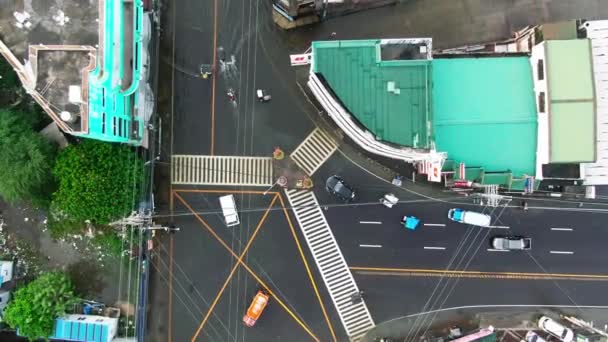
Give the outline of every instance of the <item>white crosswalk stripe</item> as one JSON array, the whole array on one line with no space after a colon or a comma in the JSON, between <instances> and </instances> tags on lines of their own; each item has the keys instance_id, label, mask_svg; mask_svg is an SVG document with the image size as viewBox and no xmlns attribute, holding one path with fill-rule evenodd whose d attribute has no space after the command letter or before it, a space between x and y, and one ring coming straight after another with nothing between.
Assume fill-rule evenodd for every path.
<instances>
[{"instance_id":1,"label":"white crosswalk stripe","mask_svg":"<svg viewBox=\"0 0 608 342\"><path fill-rule=\"evenodd\" d=\"M336 142L328 135L318 128L315 128L312 133L308 135L302 143L294 150L290 156L294 162L310 176L331 156L338 146Z\"/></svg>"},{"instance_id":2,"label":"white crosswalk stripe","mask_svg":"<svg viewBox=\"0 0 608 342\"><path fill-rule=\"evenodd\" d=\"M256 186L269 186L273 185L273 173L272 158L268 157L245 157L223 156L188 155L174 155L172 158L172 184L208 185Z\"/></svg>"},{"instance_id":3,"label":"white crosswalk stripe","mask_svg":"<svg viewBox=\"0 0 608 342\"><path fill-rule=\"evenodd\" d=\"M356 304L351 304L351 295L359 291L357 286L316 198L312 191L296 190L285 190L289 202L325 284L347 334L352 341L357 341L369 330L375 326L364 300Z\"/></svg>"}]
</instances>

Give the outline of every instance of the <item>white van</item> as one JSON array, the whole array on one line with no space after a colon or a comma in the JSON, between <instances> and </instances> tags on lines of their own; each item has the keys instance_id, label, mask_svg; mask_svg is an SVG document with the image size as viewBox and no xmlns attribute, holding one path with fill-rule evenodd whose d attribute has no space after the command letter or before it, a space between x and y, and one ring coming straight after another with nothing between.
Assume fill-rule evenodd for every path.
<instances>
[{"instance_id":1,"label":"white van","mask_svg":"<svg viewBox=\"0 0 608 342\"><path fill-rule=\"evenodd\" d=\"M453 208L448 211L448 218L453 221L461 223L479 226L484 227L489 227L491 223L491 216L487 215L476 212L462 210L464 209Z\"/></svg>"},{"instance_id":2,"label":"white van","mask_svg":"<svg viewBox=\"0 0 608 342\"><path fill-rule=\"evenodd\" d=\"M550 318L546 316L543 316L539 319L538 324L539 328L552 335L564 342L572 342L574 339L574 334L572 330L563 326L563 325Z\"/></svg>"},{"instance_id":3,"label":"white van","mask_svg":"<svg viewBox=\"0 0 608 342\"><path fill-rule=\"evenodd\" d=\"M236 207L234 196L232 194L226 195L219 198L222 211L225 218L226 224L228 227L233 226L240 224L238 213Z\"/></svg>"}]
</instances>

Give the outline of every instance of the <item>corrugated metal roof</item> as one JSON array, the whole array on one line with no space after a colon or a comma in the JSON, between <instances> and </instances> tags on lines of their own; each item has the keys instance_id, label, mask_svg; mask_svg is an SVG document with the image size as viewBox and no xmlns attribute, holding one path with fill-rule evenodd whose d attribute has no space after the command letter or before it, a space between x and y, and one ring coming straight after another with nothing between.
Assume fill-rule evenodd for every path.
<instances>
[{"instance_id":1,"label":"corrugated metal roof","mask_svg":"<svg viewBox=\"0 0 608 342\"><path fill-rule=\"evenodd\" d=\"M584 170L584 178L585 184L592 185L604 185L608 184L608 20L602 20L598 21L590 21L583 24L587 31L587 37L591 40L596 98L596 123L597 127L596 144L596 161L592 163L583 164Z\"/></svg>"},{"instance_id":2,"label":"corrugated metal roof","mask_svg":"<svg viewBox=\"0 0 608 342\"><path fill-rule=\"evenodd\" d=\"M59 318L55 320L54 333L50 338L71 341L94 342L109 342L109 326L101 322L93 322L86 319L80 320L67 318Z\"/></svg>"},{"instance_id":3,"label":"corrugated metal roof","mask_svg":"<svg viewBox=\"0 0 608 342\"><path fill-rule=\"evenodd\" d=\"M437 150L448 153L450 159L465 162L467 167L480 166L487 172L511 170L516 178L525 174L533 175L535 171L537 130L537 120L531 66L527 57L493 57L491 58L469 58L433 59L433 90L434 128Z\"/></svg>"},{"instance_id":4,"label":"corrugated metal roof","mask_svg":"<svg viewBox=\"0 0 608 342\"><path fill-rule=\"evenodd\" d=\"M595 161L595 93L593 79L593 71L591 53L591 43L589 39L575 39L573 40L553 40L545 42L545 46L549 103L550 145L550 162L555 163L582 162L590 162Z\"/></svg>"},{"instance_id":5,"label":"corrugated metal roof","mask_svg":"<svg viewBox=\"0 0 608 342\"><path fill-rule=\"evenodd\" d=\"M431 101L430 97L431 79L431 62L427 60L381 60L380 55L381 40L358 40L356 41L327 41L313 42L313 72L321 75L350 113L364 126L381 140L405 146L420 148L430 148L430 133L427 122L431 121Z\"/></svg>"}]
</instances>

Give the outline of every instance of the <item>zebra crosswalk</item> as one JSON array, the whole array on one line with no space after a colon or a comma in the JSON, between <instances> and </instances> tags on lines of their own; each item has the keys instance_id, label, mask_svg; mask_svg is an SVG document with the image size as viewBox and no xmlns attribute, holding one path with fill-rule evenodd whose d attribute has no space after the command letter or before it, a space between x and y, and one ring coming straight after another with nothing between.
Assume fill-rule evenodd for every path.
<instances>
[{"instance_id":1,"label":"zebra crosswalk","mask_svg":"<svg viewBox=\"0 0 608 342\"><path fill-rule=\"evenodd\" d=\"M338 146L336 142L328 135L318 128L315 128L312 133L308 135L302 143L294 150L290 156L293 161L310 176L331 156Z\"/></svg>"},{"instance_id":2,"label":"zebra crosswalk","mask_svg":"<svg viewBox=\"0 0 608 342\"><path fill-rule=\"evenodd\" d=\"M252 186L269 186L273 185L273 169L272 158L268 157L246 157L224 156L189 155L174 155L172 158L172 184L209 185Z\"/></svg>"},{"instance_id":3,"label":"zebra crosswalk","mask_svg":"<svg viewBox=\"0 0 608 342\"><path fill-rule=\"evenodd\" d=\"M288 200L324 282L341 321L351 341L357 341L369 330L375 326L364 300L354 305L351 301L351 296L359 290L322 211L316 198L312 191L298 190L285 190Z\"/></svg>"}]
</instances>

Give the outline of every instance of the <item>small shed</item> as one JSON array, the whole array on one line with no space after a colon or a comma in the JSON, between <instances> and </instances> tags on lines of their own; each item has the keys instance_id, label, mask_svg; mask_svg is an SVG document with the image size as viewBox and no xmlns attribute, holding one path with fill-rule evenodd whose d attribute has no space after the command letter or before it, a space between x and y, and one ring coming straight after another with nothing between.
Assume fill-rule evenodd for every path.
<instances>
[{"instance_id":1,"label":"small shed","mask_svg":"<svg viewBox=\"0 0 608 342\"><path fill-rule=\"evenodd\" d=\"M12 280L13 272L13 261L0 261L0 286L3 284Z\"/></svg>"},{"instance_id":2,"label":"small shed","mask_svg":"<svg viewBox=\"0 0 608 342\"><path fill-rule=\"evenodd\" d=\"M113 340L117 333L118 325L118 318L93 315L70 314L56 319L54 326L54 331L50 338L52 340L76 341L89 342L109 342Z\"/></svg>"}]
</instances>

